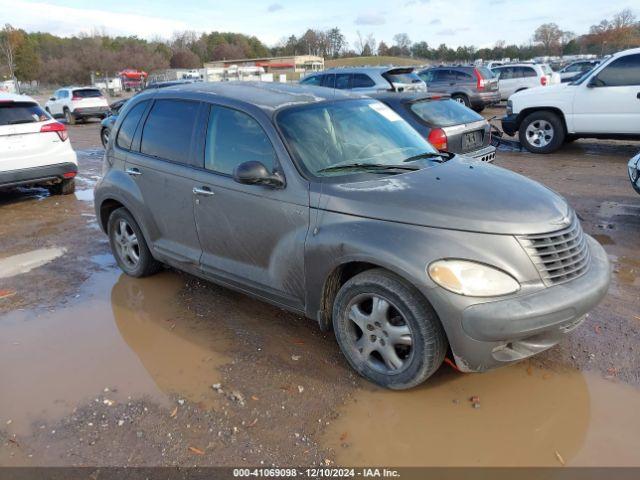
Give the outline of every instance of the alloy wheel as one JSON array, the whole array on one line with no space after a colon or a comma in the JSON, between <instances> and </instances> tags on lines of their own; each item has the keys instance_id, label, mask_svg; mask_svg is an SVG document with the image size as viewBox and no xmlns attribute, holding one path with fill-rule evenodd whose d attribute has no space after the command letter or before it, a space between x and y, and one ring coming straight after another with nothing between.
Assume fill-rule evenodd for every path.
<instances>
[{"instance_id":1,"label":"alloy wheel","mask_svg":"<svg viewBox=\"0 0 640 480\"><path fill-rule=\"evenodd\" d=\"M377 294L361 294L353 298L348 307L347 311L351 346L356 355L373 369L385 374L397 374L409 365L413 352L414 338L410 325L397 308L388 300Z\"/></svg>"},{"instance_id":2,"label":"alloy wheel","mask_svg":"<svg viewBox=\"0 0 640 480\"><path fill-rule=\"evenodd\" d=\"M140 260L140 246L135 232L125 219L120 219L115 227L114 238L114 243L119 257L126 266L132 269L136 268Z\"/></svg>"},{"instance_id":3,"label":"alloy wheel","mask_svg":"<svg viewBox=\"0 0 640 480\"><path fill-rule=\"evenodd\" d=\"M550 122L540 119L532 122L528 125L525 132L526 134L527 140L530 144L540 148L545 147L551 143L554 137L554 129Z\"/></svg>"}]
</instances>

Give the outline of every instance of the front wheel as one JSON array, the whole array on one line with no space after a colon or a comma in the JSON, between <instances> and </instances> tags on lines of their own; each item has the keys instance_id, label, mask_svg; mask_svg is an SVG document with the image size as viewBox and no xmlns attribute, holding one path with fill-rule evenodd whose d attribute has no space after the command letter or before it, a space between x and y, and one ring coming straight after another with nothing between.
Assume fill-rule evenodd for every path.
<instances>
[{"instance_id":1,"label":"front wheel","mask_svg":"<svg viewBox=\"0 0 640 480\"><path fill-rule=\"evenodd\" d=\"M75 193L75 179L71 178L72 179L64 179L60 182L47 187L51 195L69 195Z\"/></svg>"},{"instance_id":2,"label":"front wheel","mask_svg":"<svg viewBox=\"0 0 640 480\"><path fill-rule=\"evenodd\" d=\"M558 115L549 111L538 111L527 115L520 125L519 132L519 139L521 144L529 151L533 153L540 153L544 154L553 152L559 149L563 144L565 137L564 125Z\"/></svg>"},{"instance_id":3,"label":"front wheel","mask_svg":"<svg viewBox=\"0 0 640 480\"><path fill-rule=\"evenodd\" d=\"M338 344L349 363L360 375L381 386L392 389L407 389L422 383L436 371L444 360L447 344L445 333L433 308L419 291L399 277L383 269L374 269L358 274L343 285L337 294L333 308L333 325Z\"/></svg>"}]
</instances>

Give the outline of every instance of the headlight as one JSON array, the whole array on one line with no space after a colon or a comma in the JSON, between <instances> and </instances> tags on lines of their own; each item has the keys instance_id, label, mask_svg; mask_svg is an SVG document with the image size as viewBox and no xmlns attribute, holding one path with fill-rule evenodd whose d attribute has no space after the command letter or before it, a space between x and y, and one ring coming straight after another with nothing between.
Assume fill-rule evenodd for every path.
<instances>
[{"instance_id":1,"label":"headlight","mask_svg":"<svg viewBox=\"0 0 640 480\"><path fill-rule=\"evenodd\" d=\"M450 291L461 295L479 297L487 297L504 295L518 291L520 287L519 283L509 275L493 267L470 261L452 259L435 261L428 268L428 274L433 281L442 287Z\"/></svg>"}]
</instances>

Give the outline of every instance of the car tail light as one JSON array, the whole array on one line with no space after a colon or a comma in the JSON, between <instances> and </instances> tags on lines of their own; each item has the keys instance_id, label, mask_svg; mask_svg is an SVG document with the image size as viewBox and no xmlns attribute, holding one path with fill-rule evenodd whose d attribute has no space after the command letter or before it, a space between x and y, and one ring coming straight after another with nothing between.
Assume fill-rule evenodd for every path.
<instances>
[{"instance_id":1,"label":"car tail light","mask_svg":"<svg viewBox=\"0 0 640 480\"><path fill-rule=\"evenodd\" d=\"M477 68L474 68L474 74L476 78L477 82L477 90L482 90L485 88L486 82L480 72Z\"/></svg>"},{"instance_id":2,"label":"car tail light","mask_svg":"<svg viewBox=\"0 0 640 480\"><path fill-rule=\"evenodd\" d=\"M448 141L447 136L443 129L437 128L431 130L428 136L428 140L437 150L446 151L448 148Z\"/></svg>"},{"instance_id":3,"label":"car tail light","mask_svg":"<svg viewBox=\"0 0 640 480\"><path fill-rule=\"evenodd\" d=\"M546 86L548 82L548 80L546 76L542 76L540 79L540 82L542 86Z\"/></svg>"},{"instance_id":4,"label":"car tail light","mask_svg":"<svg viewBox=\"0 0 640 480\"><path fill-rule=\"evenodd\" d=\"M65 142L68 138L68 133L64 125L58 122L52 122L54 123L49 123L42 125L40 132L43 133L56 132L61 141Z\"/></svg>"},{"instance_id":5,"label":"car tail light","mask_svg":"<svg viewBox=\"0 0 640 480\"><path fill-rule=\"evenodd\" d=\"M67 172L63 174L63 178L67 179L74 178L76 176L77 172Z\"/></svg>"}]
</instances>

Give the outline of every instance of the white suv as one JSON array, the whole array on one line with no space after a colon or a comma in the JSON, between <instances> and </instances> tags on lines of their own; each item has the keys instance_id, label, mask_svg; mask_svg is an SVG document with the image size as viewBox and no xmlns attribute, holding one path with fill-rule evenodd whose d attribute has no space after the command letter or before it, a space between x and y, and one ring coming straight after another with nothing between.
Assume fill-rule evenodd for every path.
<instances>
[{"instance_id":1,"label":"white suv","mask_svg":"<svg viewBox=\"0 0 640 480\"><path fill-rule=\"evenodd\" d=\"M77 173L77 161L76 154L71 146L65 126L54 120L31 98L27 96L0 92L0 189L10 187L25 185L36 185L46 187L53 194L72 194L75 187L74 179Z\"/></svg>"},{"instance_id":2,"label":"white suv","mask_svg":"<svg viewBox=\"0 0 640 480\"><path fill-rule=\"evenodd\" d=\"M521 64L512 64L495 67L490 70L498 77L498 84L502 100L508 99L512 94L526 89L557 84L561 82L560 75L556 73L546 64L532 64L525 63Z\"/></svg>"},{"instance_id":3,"label":"white suv","mask_svg":"<svg viewBox=\"0 0 640 480\"><path fill-rule=\"evenodd\" d=\"M45 108L53 117L57 118L64 117L67 123L71 125L75 124L77 120L91 118L105 118L109 112L109 106L107 101L99 89L91 87L67 87L57 90L51 98L45 103Z\"/></svg>"},{"instance_id":4,"label":"white suv","mask_svg":"<svg viewBox=\"0 0 640 480\"><path fill-rule=\"evenodd\" d=\"M503 129L509 136L519 132L519 140L526 149L534 153L550 153L561 147L564 142L586 137L614 139L640 139L640 47L620 52L603 61L600 65L573 82L542 88L529 89L512 95L507 104L507 114L502 120Z\"/></svg>"}]
</instances>

